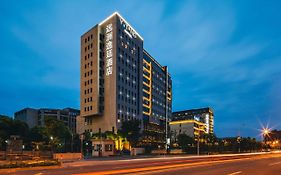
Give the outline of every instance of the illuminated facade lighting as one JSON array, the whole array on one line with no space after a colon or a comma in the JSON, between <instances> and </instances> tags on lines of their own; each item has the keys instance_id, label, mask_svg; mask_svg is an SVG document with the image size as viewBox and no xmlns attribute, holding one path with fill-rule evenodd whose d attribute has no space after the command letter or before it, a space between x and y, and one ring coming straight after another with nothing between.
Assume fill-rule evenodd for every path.
<instances>
[{"instance_id":1,"label":"illuminated facade lighting","mask_svg":"<svg viewBox=\"0 0 281 175\"><path fill-rule=\"evenodd\" d=\"M104 131L110 131L117 132L121 127L123 122L130 119L139 120L141 124L141 128L144 130L149 127L150 123L156 124L163 133L165 129L164 122L171 117L172 93L172 83L167 67L161 66L143 47L143 39L140 35L119 13L115 12L100 23L81 36L81 56L80 60L81 64L80 90L80 102L81 114L77 120L77 133L83 133L86 131L95 132ZM161 86L161 91L166 93L160 93L151 87L155 83ZM157 103L152 101L154 96L158 99ZM84 125L85 121L91 121L89 125ZM89 98L93 98L91 102L86 101ZM89 94L88 89L93 89ZM153 112L158 115L152 115ZM164 118L159 116L165 116Z\"/></svg>"}]
</instances>

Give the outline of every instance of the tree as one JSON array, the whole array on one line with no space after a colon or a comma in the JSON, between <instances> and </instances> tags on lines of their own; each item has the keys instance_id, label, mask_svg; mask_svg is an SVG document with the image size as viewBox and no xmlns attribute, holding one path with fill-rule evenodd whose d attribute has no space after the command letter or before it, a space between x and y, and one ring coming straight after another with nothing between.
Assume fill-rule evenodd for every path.
<instances>
[{"instance_id":1,"label":"tree","mask_svg":"<svg viewBox=\"0 0 281 175\"><path fill-rule=\"evenodd\" d=\"M45 127L35 126L36 127L31 128L29 134L29 139L36 142L41 142L46 141L48 140L46 136L46 129Z\"/></svg>"},{"instance_id":2,"label":"tree","mask_svg":"<svg viewBox=\"0 0 281 175\"><path fill-rule=\"evenodd\" d=\"M46 133L46 129L45 127L35 126L29 130L28 138L28 142L26 146L28 150L29 149L42 150L44 146L44 145L48 144L48 141L49 139Z\"/></svg>"},{"instance_id":3,"label":"tree","mask_svg":"<svg viewBox=\"0 0 281 175\"><path fill-rule=\"evenodd\" d=\"M12 124L12 119L6 116L1 116L0 119L0 149L3 150L5 149L6 144L5 142L9 137Z\"/></svg>"},{"instance_id":4,"label":"tree","mask_svg":"<svg viewBox=\"0 0 281 175\"><path fill-rule=\"evenodd\" d=\"M52 117L46 117L45 120L46 134L49 140L49 142L54 150L54 151L58 150L62 151L66 151L68 144L68 147L70 147L71 139L71 134L69 129L64 123L64 122ZM67 149L70 150L70 148Z\"/></svg>"},{"instance_id":5,"label":"tree","mask_svg":"<svg viewBox=\"0 0 281 175\"><path fill-rule=\"evenodd\" d=\"M217 143L218 139L217 139L216 135L212 134L202 134L204 135L200 138L204 139L205 144L206 144L210 146L214 145L216 141Z\"/></svg>"},{"instance_id":6,"label":"tree","mask_svg":"<svg viewBox=\"0 0 281 175\"><path fill-rule=\"evenodd\" d=\"M25 142L28 137L28 135L29 129L27 124L26 123L19 120L15 120L7 116L0 116L0 149L4 150L6 147L6 140L10 139L10 138L11 135L15 135L20 136L21 139Z\"/></svg>"},{"instance_id":7,"label":"tree","mask_svg":"<svg viewBox=\"0 0 281 175\"><path fill-rule=\"evenodd\" d=\"M179 134L177 138L178 142L178 144L182 149L186 151L187 149L191 147L194 142L194 139L191 137L185 134Z\"/></svg>"},{"instance_id":8,"label":"tree","mask_svg":"<svg viewBox=\"0 0 281 175\"><path fill-rule=\"evenodd\" d=\"M134 147L137 145L137 144L141 135L140 132L140 124L139 120L130 120L128 121L124 121L122 124L121 130L120 131L121 135L122 135L127 138L127 139L133 148Z\"/></svg>"},{"instance_id":9,"label":"tree","mask_svg":"<svg viewBox=\"0 0 281 175\"><path fill-rule=\"evenodd\" d=\"M19 135L22 139L26 139L26 136L27 138L29 132L29 128L27 124L27 123L24 122L19 120L13 120L12 129L11 135Z\"/></svg>"}]
</instances>

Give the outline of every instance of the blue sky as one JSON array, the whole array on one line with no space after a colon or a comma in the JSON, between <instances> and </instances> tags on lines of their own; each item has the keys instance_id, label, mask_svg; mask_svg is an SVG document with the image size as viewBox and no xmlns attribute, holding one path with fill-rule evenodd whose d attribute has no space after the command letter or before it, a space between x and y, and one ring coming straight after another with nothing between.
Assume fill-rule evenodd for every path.
<instances>
[{"instance_id":1,"label":"blue sky","mask_svg":"<svg viewBox=\"0 0 281 175\"><path fill-rule=\"evenodd\" d=\"M80 36L86 31L115 11L119 12L144 38L144 47L163 65L168 65L173 79L173 111L209 106L213 108L215 113L215 131L218 136L234 136L238 135L258 137L261 124L262 123L281 130L281 6L281 2L271 0L263 1L255 0L211 1L163 1L159 0L151 1L116 0L100 1L62 1L42 1L34 0L24 1L2 0L0 4L0 49L1 53L0 62L0 113L12 116L15 111L25 107L51 107L55 108L74 107L79 108L79 78Z\"/></svg>"}]
</instances>

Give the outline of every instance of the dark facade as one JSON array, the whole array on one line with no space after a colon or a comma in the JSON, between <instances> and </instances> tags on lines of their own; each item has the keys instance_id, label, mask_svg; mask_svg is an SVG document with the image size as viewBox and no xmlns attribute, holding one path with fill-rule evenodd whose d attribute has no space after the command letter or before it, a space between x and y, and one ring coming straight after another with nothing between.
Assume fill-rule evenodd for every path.
<instances>
[{"instance_id":1,"label":"dark facade","mask_svg":"<svg viewBox=\"0 0 281 175\"><path fill-rule=\"evenodd\" d=\"M281 130L273 130L268 133L269 134L264 135L264 140L265 144L269 145L272 149L280 149L281 147Z\"/></svg>"},{"instance_id":2,"label":"dark facade","mask_svg":"<svg viewBox=\"0 0 281 175\"><path fill-rule=\"evenodd\" d=\"M273 130L271 131L267 134L264 136L264 140L267 141L281 141L281 130Z\"/></svg>"},{"instance_id":3,"label":"dark facade","mask_svg":"<svg viewBox=\"0 0 281 175\"><path fill-rule=\"evenodd\" d=\"M64 122L66 126L68 126L70 130L74 133L76 132L76 118L80 113L80 111L76 109L71 108L59 109L39 108L41 109L25 108L19 111L14 114L15 119L17 119L26 122L30 128L34 127L35 126L43 126L45 125L44 121L46 117L51 117L55 118Z\"/></svg>"},{"instance_id":4,"label":"dark facade","mask_svg":"<svg viewBox=\"0 0 281 175\"><path fill-rule=\"evenodd\" d=\"M212 109L208 107L206 108L192 109L188 110L173 112L172 115L172 121L179 121L190 120L194 120L205 124L206 126L206 133L213 134L214 132L214 114Z\"/></svg>"},{"instance_id":5,"label":"dark facade","mask_svg":"<svg viewBox=\"0 0 281 175\"><path fill-rule=\"evenodd\" d=\"M172 98L171 87L171 79L168 73L167 67L163 67L143 49L143 39L136 31L119 13L116 12L81 36L81 87L80 98L81 114L78 121L78 132L82 133L86 131L94 132L117 131L125 120L140 120L142 130L145 123L154 123L158 127L163 124L166 119L171 116L171 103ZM160 131L163 132L162 126Z\"/></svg>"},{"instance_id":6,"label":"dark facade","mask_svg":"<svg viewBox=\"0 0 281 175\"><path fill-rule=\"evenodd\" d=\"M143 56L143 109L144 135L143 144L153 144L156 146L163 144L165 142L166 132L165 133L166 127L166 123L170 120L171 116L172 94L172 81L169 73L167 67L162 66L144 49Z\"/></svg>"}]
</instances>

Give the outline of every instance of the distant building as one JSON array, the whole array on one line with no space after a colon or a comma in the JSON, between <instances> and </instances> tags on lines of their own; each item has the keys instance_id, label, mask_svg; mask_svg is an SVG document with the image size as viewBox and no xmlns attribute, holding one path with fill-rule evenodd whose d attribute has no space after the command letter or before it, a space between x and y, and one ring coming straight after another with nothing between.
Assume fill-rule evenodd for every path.
<instances>
[{"instance_id":1,"label":"distant building","mask_svg":"<svg viewBox=\"0 0 281 175\"><path fill-rule=\"evenodd\" d=\"M281 130L274 130L270 131L265 137L266 137L266 140L281 140Z\"/></svg>"},{"instance_id":2,"label":"distant building","mask_svg":"<svg viewBox=\"0 0 281 175\"><path fill-rule=\"evenodd\" d=\"M35 127L33 126L41 125L38 122L38 111L37 109L29 108L25 108L15 113L14 116L15 119L23 121L27 123L30 128Z\"/></svg>"},{"instance_id":3,"label":"distant building","mask_svg":"<svg viewBox=\"0 0 281 175\"><path fill-rule=\"evenodd\" d=\"M199 109L194 109L175 112L172 113L172 121L169 122L170 129L172 136L172 140L175 140L178 135L181 134L185 134L191 137L196 138L200 135L205 134L213 134L214 132L214 128L213 130L214 124L214 116L213 112L211 108L201 108Z\"/></svg>"},{"instance_id":4,"label":"distant building","mask_svg":"<svg viewBox=\"0 0 281 175\"><path fill-rule=\"evenodd\" d=\"M273 148L281 148L281 130L274 130L270 131L267 135L264 136L264 142L269 145Z\"/></svg>"},{"instance_id":5,"label":"distant building","mask_svg":"<svg viewBox=\"0 0 281 175\"><path fill-rule=\"evenodd\" d=\"M80 111L76 109L71 108L59 109L39 108L41 109L27 108L25 108L19 111L14 114L15 119L17 119L26 122L30 128L34 127L35 126L44 126L44 119L47 117L51 117L55 118L64 122L66 126L68 126L71 131L75 133L76 131L76 118L80 113Z\"/></svg>"}]
</instances>

